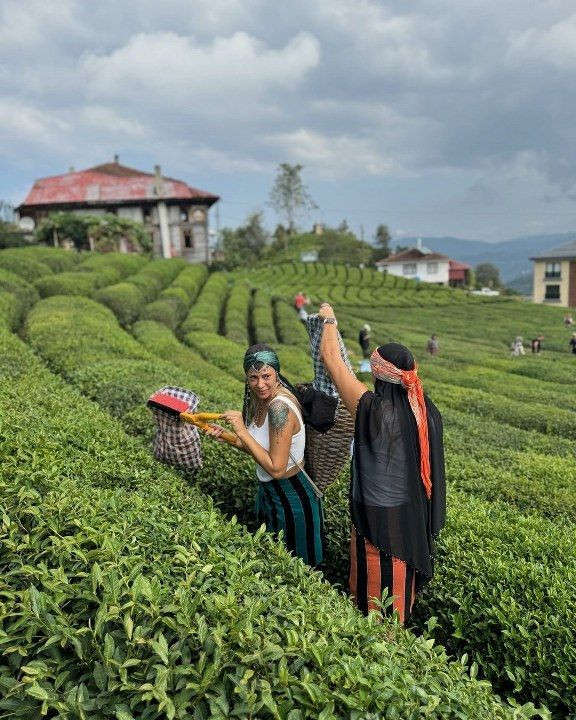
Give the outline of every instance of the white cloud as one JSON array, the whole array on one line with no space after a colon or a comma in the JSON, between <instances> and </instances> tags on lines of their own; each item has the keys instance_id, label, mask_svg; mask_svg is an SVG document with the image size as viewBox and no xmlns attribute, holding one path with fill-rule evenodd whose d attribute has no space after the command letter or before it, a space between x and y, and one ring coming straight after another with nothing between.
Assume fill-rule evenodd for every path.
<instances>
[{"instance_id":1,"label":"white cloud","mask_svg":"<svg viewBox=\"0 0 576 720\"><path fill-rule=\"evenodd\" d=\"M71 124L14 98L0 98L0 150L7 150L20 153L29 152L31 146L37 150L45 150L55 145L61 145L64 141L65 134L71 130Z\"/></svg>"},{"instance_id":2,"label":"white cloud","mask_svg":"<svg viewBox=\"0 0 576 720\"><path fill-rule=\"evenodd\" d=\"M269 135L263 141L274 147L282 155L304 164L321 178L332 179L353 173L358 176L365 175L382 175L401 171L396 160L385 157L372 141L348 136L338 136L334 137L320 134L303 128L293 132Z\"/></svg>"},{"instance_id":3,"label":"white cloud","mask_svg":"<svg viewBox=\"0 0 576 720\"><path fill-rule=\"evenodd\" d=\"M551 65L557 69L572 73L576 67L576 12L547 28L532 27L513 36L507 58L511 65L518 66L529 64Z\"/></svg>"},{"instance_id":4,"label":"white cloud","mask_svg":"<svg viewBox=\"0 0 576 720\"><path fill-rule=\"evenodd\" d=\"M84 128L101 133L115 136L122 135L128 138L139 139L145 138L149 131L144 125L136 120L124 117L109 107L87 105L82 108L79 122Z\"/></svg>"},{"instance_id":5,"label":"white cloud","mask_svg":"<svg viewBox=\"0 0 576 720\"><path fill-rule=\"evenodd\" d=\"M81 71L86 79L89 96L98 99L113 99L123 104L127 99L142 106L161 108L164 103L167 111L175 108L184 109L198 115L214 115L221 111L228 113L232 110L239 115L254 114L259 110L251 103L264 102L271 91L289 91L298 87L320 60L319 42L311 34L302 32L292 38L279 50L271 48L243 32L237 32L229 37L217 37L210 43L200 44L192 38L170 33L139 34L131 38L127 44L107 55L88 54L83 60Z\"/></svg>"}]
</instances>

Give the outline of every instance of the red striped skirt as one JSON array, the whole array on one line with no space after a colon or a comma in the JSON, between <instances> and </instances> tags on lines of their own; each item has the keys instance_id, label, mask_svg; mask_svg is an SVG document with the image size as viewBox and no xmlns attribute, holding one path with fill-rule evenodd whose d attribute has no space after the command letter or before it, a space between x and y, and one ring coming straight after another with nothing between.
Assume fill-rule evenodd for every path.
<instances>
[{"instance_id":1,"label":"red striped skirt","mask_svg":"<svg viewBox=\"0 0 576 720\"><path fill-rule=\"evenodd\" d=\"M380 601L384 590L386 589L388 598L393 596L393 602L384 612L391 615L394 610L398 612L401 622L405 623L409 620L416 594L415 586L416 576L415 570L400 559L385 554L366 539L356 534L356 530L352 526L351 531L350 556L350 574L349 579L350 593L356 605L366 616L369 611L380 611L380 607L373 601Z\"/></svg>"}]
</instances>

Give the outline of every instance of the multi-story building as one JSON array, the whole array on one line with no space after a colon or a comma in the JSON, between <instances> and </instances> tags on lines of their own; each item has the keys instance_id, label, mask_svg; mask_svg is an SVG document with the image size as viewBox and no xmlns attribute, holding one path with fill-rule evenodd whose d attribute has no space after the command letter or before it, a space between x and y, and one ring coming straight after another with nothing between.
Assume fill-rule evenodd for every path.
<instances>
[{"instance_id":1,"label":"multi-story building","mask_svg":"<svg viewBox=\"0 0 576 720\"><path fill-rule=\"evenodd\" d=\"M219 200L218 196L189 186L183 181L162 176L160 165L155 166L155 173L147 173L121 165L116 155L113 162L100 165L78 172L71 168L68 173L36 180L26 199L16 210L21 226L32 229L51 213L64 211L96 215L111 213L143 223L153 237L154 254L161 257L182 257L191 262L210 262L209 228L208 219L210 207Z\"/></svg>"},{"instance_id":2,"label":"multi-story building","mask_svg":"<svg viewBox=\"0 0 576 720\"><path fill-rule=\"evenodd\" d=\"M576 307L576 239L531 258L534 263L533 282L533 302L551 304L566 307Z\"/></svg>"}]
</instances>

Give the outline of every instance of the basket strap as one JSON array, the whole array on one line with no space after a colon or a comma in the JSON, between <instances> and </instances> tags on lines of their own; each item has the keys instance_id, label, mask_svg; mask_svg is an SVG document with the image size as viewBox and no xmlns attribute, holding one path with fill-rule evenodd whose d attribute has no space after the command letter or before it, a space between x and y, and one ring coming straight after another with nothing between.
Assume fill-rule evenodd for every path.
<instances>
[{"instance_id":1,"label":"basket strap","mask_svg":"<svg viewBox=\"0 0 576 720\"><path fill-rule=\"evenodd\" d=\"M290 458L294 464L303 474L307 479L312 487L313 490L317 498L320 499L324 496L322 492L313 481L306 471L304 469L294 458L290 452L289 454Z\"/></svg>"}]
</instances>

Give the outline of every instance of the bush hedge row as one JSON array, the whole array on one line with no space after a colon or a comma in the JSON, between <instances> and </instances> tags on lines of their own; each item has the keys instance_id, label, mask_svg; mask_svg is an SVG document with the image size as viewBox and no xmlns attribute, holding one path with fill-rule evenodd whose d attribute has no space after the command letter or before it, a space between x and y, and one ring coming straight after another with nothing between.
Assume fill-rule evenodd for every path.
<instances>
[{"instance_id":1,"label":"bush hedge row","mask_svg":"<svg viewBox=\"0 0 576 720\"><path fill-rule=\"evenodd\" d=\"M18 328L29 308L39 299L39 295L34 286L27 282L21 277L1 268L0 269L0 322L3 326L13 330Z\"/></svg>"},{"instance_id":2,"label":"bush hedge row","mask_svg":"<svg viewBox=\"0 0 576 720\"><path fill-rule=\"evenodd\" d=\"M216 718L232 717L286 718L457 717L522 718L537 715L531 707L508 709L492 696L487 685L470 677L462 663L448 663L443 649L392 624L362 618L353 607L266 534L247 535L233 522L227 523L173 473L160 467L97 408L48 373L15 337L2 338L1 370L2 444L9 462L1 483L3 592L2 633L5 660L0 669L0 706L14 717L38 718L49 715L72 718ZM39 328L47 346L51 343L45 325L53 310L64 315L60 297L40 302L27 328L32 337ZM72 322L67 332L68 346L80 361L82 342L90 342L91 334ZM110 312L82 298L67 302L85 311L113 323ZM34 395L37 423L29 423L29 407L20 400L28 394ZM66 363L66 374L80 371ZM67 330L61 322L54 336Z\"/></svg>"},{"instance_id":3,"label":"bush hedge row","mask_svg":"<svg viewBox=\"0 0 576 720\"><path fill-rule=\"evenodd\" d=\"M573 549L575 537L573 527L563 528L552 522L529 516L452 491L450 497L450 522L440 540L437 580L418 600L421 627L425 629L428 616L436 615L440 620L433 632L443 639L453 653L467 652L482 661L482 670L504 694L514 694L520 699L548 703L558 714L576 708L575 685L568 680L576 651L576 628L571 611L576 580L576 556ZM68 337L67 360L61 360L61 368L75 384L118 415L118 404L108 391L102 398L100 379L92 372L92 350L80 350L82 339L76 329L81 318L68 311L67 325L56 328L49 320L56 309L58 318L64 318L63 309L44 300L35 307L28 319L28 335L35 348L51 362L62 353L61 337ZM233 472L231 463L238 458L232 449L222 448L223 454L212 456L200 479L220 505L232 514L251 506L253 491L244 474ZM347 487L344 481L330 487L326 501L326 521L328 545L328 571L332 580L344 582L348 550ZM130 374L123 377L127 399L144 394ZM518 542L511 543L509 536L515 523L525 529ZM88 363L85 369L67 367L71 359ZM513 578L510 592L500 592L508 577ZM469 567L482 569L478 576L469 574ZM83 300L83 312L89 312L89 301ZM106 336L113 337L112 326L107 327ZM183 378L174 368L171 382L177 377ZM552 631L547 630L547 618L551 618ZM207 346L203 338L197 338L203 349ZM451 606L447 602L448 597L457 598ZM495 585L495 575L501 579L501 585ZM117 363L116 375L122 374ZM61 345L55 354L53 346Z\"/></svg>"},{"instance_id":4,"label":"bush hedge row","mask_svg":"<svg viewBox=\"0 0 576 720\"><path fill-rule=\"evenodd\" d=\"M96 290L116 283L143 268L150 261L146 256L118 253L112 253L98 254L88 253L86 258L76 265L73 271L67 271L56 275L39 278L34 284L42 297L57 295L91 296Z\"/></svg>"},{"instance_id":5,"label":"bush hedge row","mask_svg":"<svg viewBox=\"0 0 576 720\"><path fill-rule=\"evenodd\" d=\"M142 319L160 322L172 330L176 330L180 326L187 316L191 306L200 292L207 276L207 268L203 265L193 265L184 269L169 286L161 293L157 300L147 305L142 312Z\"/></svg>"},{"instance_id":6,"label":"bush hedge row","mask_svg":"<svg viewBox=\"0 0 576 720\"><path fill-rule=\"evenodd\" d=\"M183 335L196 331L209 332L219 332L221 316L228 291L228 278L224 273L216 272L209 276L197 300L182 325L181 331Z\"/></svg>"},{"instance_id":7,"label":"bush hedge row","mask_svg":"<svg viewBox=\"0 0 576 720\"><path fill-rule=\"evenodd\" d=\"M234 283L231 288L226 302L224 316L224 331L227 338L246 347L250 345L249 329L251 324L250 315L252 300L251 287L246 283L241 280Z\"/></svg>"},{"instance_id":8,"label":"bush hedge row","mask_svg":"<svg viewBox=\"0 0 576 720\"><path fill-rule=\"evenodd\" d=\"M289 303L281 299L276 298L273 303L275 323L276 323L276 334L278 339L282 344L289 345L298 345L302 347L306 347L308 342L308 334L303 324L293 306Z\"/></svg>"},{"instance_id":9,"label":"bush hedge row","mask_svg":"<svg viewBox=\"0 0 576 720\"><path fill-rule=\"evenodd\" d=\"M94 293L94 299L110 308L114 313L123 327L127 327L136 321L146 305L154 300L161 290L166 287L185 266L185 261L178 259L161 259L151 261L139 271L122 282L101 289Z\"/></svg>"},{"instance_id":10,"label":"bush hedge row","mask_svg":"<svg viewBox=\"0 0 576 720\"><path fill-rule=\"evenodd\" d=\"M256 289L253 294L252 324L255 342L260 343L265 343L273 347L277 342L276 332L274 322L272 306L272 297L268 291L261 289Z\"/></svg>"}]
</instances>

